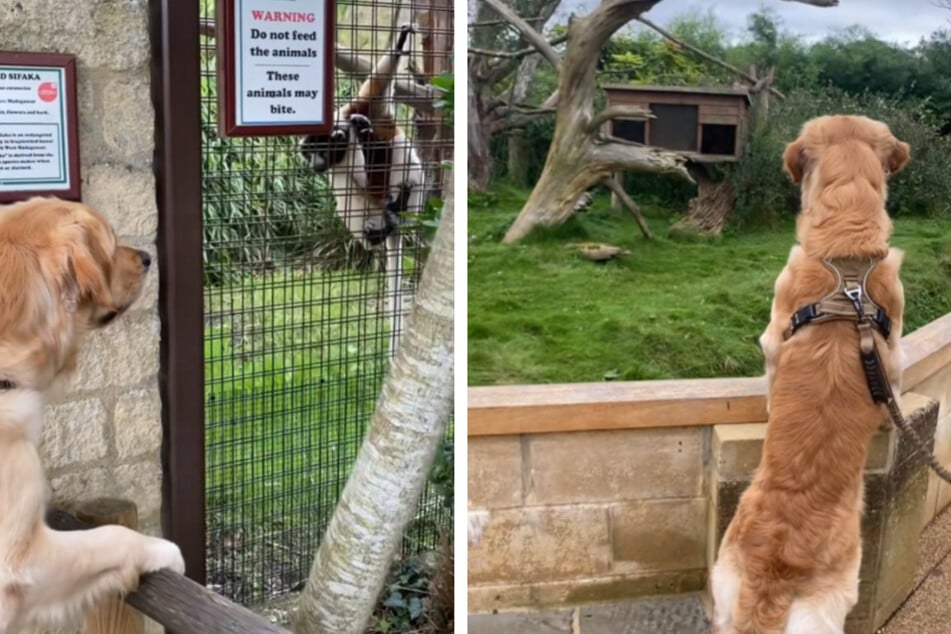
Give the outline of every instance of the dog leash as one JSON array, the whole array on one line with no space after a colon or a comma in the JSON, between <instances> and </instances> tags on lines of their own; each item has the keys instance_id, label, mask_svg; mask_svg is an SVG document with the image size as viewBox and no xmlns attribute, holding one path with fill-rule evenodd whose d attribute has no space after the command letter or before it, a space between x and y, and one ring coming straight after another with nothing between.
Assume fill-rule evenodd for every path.
<instances>
[{"instance_id":1,"label":"dog leash","mask_svg":"<svg viewBox=\"0 0 951 634\"><path fill-rule=\"evenodd\" d=\"M898 429L917 446L918 450L927 457L930 468L941 478L951 484L951 472L944 468L917 433L908 423L900 409L890 384L884 372L882 362L876 348L869 318L863 309L862 285L847 287L843 290L855 309L857 316L857 326L860 337L860 352L862 364L873 401L885 404L892 420Z\"/></svg>"}]
</instances>

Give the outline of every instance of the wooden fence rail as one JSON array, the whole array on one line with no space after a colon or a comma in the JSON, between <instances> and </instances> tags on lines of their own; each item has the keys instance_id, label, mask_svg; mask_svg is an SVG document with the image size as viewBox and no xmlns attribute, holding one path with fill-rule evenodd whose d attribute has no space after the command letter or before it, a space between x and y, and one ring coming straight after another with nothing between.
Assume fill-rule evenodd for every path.
<instances>
[{"instance_id":1,"label":"wooden fence rail","mask_svg":"<svg viewBox=\"0 0 951 634\"><path fill-rule=\"evenodd\" d=\"M168 634L236 634L243 633L266 634L289 634L291 633L245 608L228 600L186 577L166 569L142 577L138 590L124 597L125 603L162 625ZM58 530L82 530L105 524L121 524L137 529L135 504L125 500L101 499L84 505L77 511L78 517L59 510L51 511L47 518L49 525ZM137 634L143 631L143 621L140 617L117 602L101 605L86 618L86 634Z\"/></svg>"}]
</instances>

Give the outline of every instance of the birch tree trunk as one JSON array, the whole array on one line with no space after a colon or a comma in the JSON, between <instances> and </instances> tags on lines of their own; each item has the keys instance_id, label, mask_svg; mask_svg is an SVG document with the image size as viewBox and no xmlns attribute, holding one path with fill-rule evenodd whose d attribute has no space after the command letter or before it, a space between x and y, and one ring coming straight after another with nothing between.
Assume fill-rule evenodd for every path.
<instances>
[{"instance_id":1,"label":"birch tree trunk","mask_svg":"<svg viewBox=\"0 0 951 634\"><path fill-rule=\"evenodd\" d=\"M453 257L454 199L451 174L446 189L445 208L416 295L414 304L355 465L318 550L300 602L294 630L300 634L361 634L365 631L407 525L413 517L439 445L444 436L452 405L453 383Z\"/></svg>"}]
</instances>

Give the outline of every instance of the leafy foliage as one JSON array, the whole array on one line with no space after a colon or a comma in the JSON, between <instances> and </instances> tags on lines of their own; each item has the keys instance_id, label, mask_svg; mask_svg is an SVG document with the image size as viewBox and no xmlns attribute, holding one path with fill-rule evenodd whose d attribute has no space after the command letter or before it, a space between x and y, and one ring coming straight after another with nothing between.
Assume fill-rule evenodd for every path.
<instances>
[{"instance_id":1,"label":"leafy foliage","mask_svg":"<svg viewBox=\"0 0 951 634\"><path fill-rule=\"evenodd\" d=\"M451 575L451 550L448 559L444 548L399 561L385 589L381 603L377 610L375 623L368 634L394 634L398 632L433 632L452 631L451 624L447 630L445 625L452 620L452 589L443 587L446 575ZM453 491L453 441L446 440L442 445L436 455L429 478L432 489L441 499L443 508L451 519L454 498ZM443 544L451 549L452 539L445 539L445 535L452 535L452 521L436 528L444 534ZM440 596L448 590L448 596Z\"/></svg>"},{"instance_id":2,"label":"leafy foliage","mask_svg":"<svg viewBox=\"0 0 951 634\"><path fill-rule=\"evenodd\" d=\"M781 169L781 155L785 144L794 138L803 122L810 117L833 113L858 113L886 121L898 136L912 145L912 164L891 182L889 208L892 213L927 215L949 213L951 183L946 177L951 167L951 147L946 136L951 134L951 31L942 28L912 47L882 41L858 26L813 43L787 30L774 10L764 7L749 15L746 28L739 40L732 40L711 10L687 12L666 26L677 37L746 71L752 65L760 76L774 68L776 88L788 95L787 103L771 98L769 121L757 123L750 129L744 156L732 176L739 195L737 227L775 226L782 214L795 210L799 196ZM632 28L617 32L604 46L599 64L603 83L682 85L729 85L740 80L725 70L671 44L652 31ZM638 199L681 208L696 191L692 186L654 175L627 174L627 185ZM554 130L552 117L540 117L520 130L530 148L529 177L535 179L542 171ZM534 103L551 93L556 78L548 66L541 67L530 95ZM501 136L490 140L498 178L504 179L508 138ZM561 25L551 29L552 35L565 29Z\"/></svg>"},{"instance_id":3,"label":"leafy foliage","mask_svg":"<svg viewBox=\"0 0 951 634\"><path fill-rule=\"evenodd\" d=\"M222 138L217 133L216 85L213 79L205 77L202 81L202 131L203 155L202 174L204 239L203 260L206 282L216 283L247 272L248 267L267 268L275 263L305 256L327 256L345 252L348 256L353 253L349 235L335 214L333 197L326 180L310 173L299 154L294 137ZM333 268L350 258L324 257L322 262L326 268ZM367 263L369 258L355 257L352 261Z\"/></svg>"},{"instance_id":4,"label":"leafy foliage","mask_svg":"<svg viewBox=\"0 0 951 634\"><path fill-rule=\"evenodd\" d=\"M758 121L748 138L743 155L731 174L737 194L737 219L740 226L776 227L783 215L795 213L799 206L798 190L783 171L781 157L786 144L797 136L802 124L810 118L824 114L860 114L884 121L897 137L912 145L912 160L905 169L890 180L888 207L891 215L951 215L951 181L946 177L951 171L951 139L943 137L925 102L910 102L869 93L853 95L840 90L829 89L822 91L799 91L789 94L786 101L775 105L765 121Z\"/></svg>"}]
</instances>

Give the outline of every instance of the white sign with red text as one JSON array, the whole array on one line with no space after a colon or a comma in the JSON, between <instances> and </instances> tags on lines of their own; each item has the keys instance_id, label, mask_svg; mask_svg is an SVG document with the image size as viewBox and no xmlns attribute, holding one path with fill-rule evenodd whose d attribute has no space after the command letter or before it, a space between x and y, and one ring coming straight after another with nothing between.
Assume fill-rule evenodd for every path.
<instances>
[{"instance_id":1,"label":"white sign with red text","mask_svg":"<svg viewBox=\"0 0 951 634\"><path fill-rule=\"evenodd\" d=\"M40 189L52 191L69 190L71 185L67 163L69 154L65 90L65 70L54 68L0 65L0 192Z\"/></svg>"},{"instance_id":2,"label":"white sign with red text","mask_svg":"<svg viewBox=\"0 0 951 634\"><path fill-rule=\"evenodd\" d=\"M326 0L235 0L235 84L236 124L240 126L281 125L323 125L330 113L324 112L324 87L327 81L326 75L327 61L324 57L324 50L334 50L323 41L326 30Z\"/></svg>"}]
</instances>

